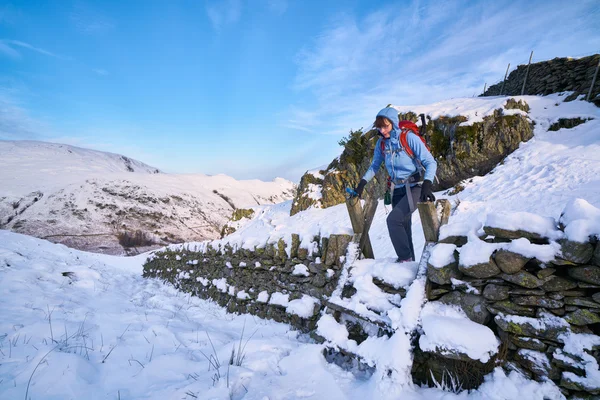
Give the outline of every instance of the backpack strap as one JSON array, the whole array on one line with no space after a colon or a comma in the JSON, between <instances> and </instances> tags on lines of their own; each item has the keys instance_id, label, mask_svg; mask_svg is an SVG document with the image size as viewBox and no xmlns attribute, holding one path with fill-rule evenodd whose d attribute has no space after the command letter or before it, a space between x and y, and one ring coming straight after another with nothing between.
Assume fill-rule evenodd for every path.
<instances>
[{"instance_id":1,"label":"backpack strap","mask_svg":"<svg viewBox=\"0 0 600 400\"><path fill-rule=\"evenodd\" d=\"M408 135L408 130L406 129L402 129L401 132L399 139L402 146L406 153L411 159L415 159L414 153L411 147L409 146L407 137Z\"/></svg>"}]
</instances>

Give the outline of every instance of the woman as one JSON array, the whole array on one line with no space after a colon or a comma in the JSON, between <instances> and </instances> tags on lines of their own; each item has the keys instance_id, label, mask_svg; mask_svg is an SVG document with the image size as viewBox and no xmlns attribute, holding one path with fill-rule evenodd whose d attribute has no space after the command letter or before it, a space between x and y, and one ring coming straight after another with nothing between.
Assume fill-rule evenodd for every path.
<instances>
[{"instance_id":1,"label":"woman","mask_svg":"<svg viewBox=\"0 0 600 400\"><path fill-rule=\"evenodd\" d=\"M391 240L397 255L397 262L407 262L415 259L411 227L411 216L417 202L436 201L431 188L437 167L437 163L427 148L419 137L410 130L407 134L407 141L415 158L410 157L401 145L398 113L394 108L386 107L379 112L373 125L378 131L380 137L376 144L372 163L355 190L360 197L366 184L375 176L383 161L394 185L394 190L392 200L392 210L387 218L387 225ZM421 174L424 168L424 176Z\"/></svg>"}]
</instances>

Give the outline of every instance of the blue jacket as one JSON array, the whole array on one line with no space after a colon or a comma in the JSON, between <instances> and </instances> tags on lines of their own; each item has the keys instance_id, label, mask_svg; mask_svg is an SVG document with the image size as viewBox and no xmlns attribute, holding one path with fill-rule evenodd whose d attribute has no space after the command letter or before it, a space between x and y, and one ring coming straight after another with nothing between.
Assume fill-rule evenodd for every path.
<instances>
[{"instance_id":1,"label":"blue jacket","mask_svg":"<svg viewBox=\"0 0 600 400\"><path fill-rule=\"evenodd\" d=\"M381 110L377 115L387 117L392 123L393 127L389 139L379 138L375 147L373 160L371 165L363 177L366 181L370 181L375 175L384 161L387 170L393 182L397 182L405 179L417 172L417 161L418 159L425 169L424 179L433 182L437 168L437 164L434 158L418 136L411 132L408 132L407 139L409 145L413 151L415 157L415 161L405 152L400 143L398 125L399 121L398 117L398 113L394 108L388 107ZM381 145L381 141L384 141L384 151L382 152Z\"/></svg>"}]
</instances>

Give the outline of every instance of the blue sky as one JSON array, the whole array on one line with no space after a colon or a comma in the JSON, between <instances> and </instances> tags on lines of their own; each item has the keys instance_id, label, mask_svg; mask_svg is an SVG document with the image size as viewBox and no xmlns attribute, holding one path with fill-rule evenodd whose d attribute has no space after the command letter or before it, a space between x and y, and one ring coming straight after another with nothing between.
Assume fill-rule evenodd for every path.
<instances>
[{"instance_id":1,"label":"blue sky","mask_svg":"<svg viewBox=\"0 0 600 400\"><path fill-rule=\"evenodd\" d=\"M224 173L239 179L259 178L268 181L278 176L297 181L306 170L329 163L341 150L337 142L351 130L369 126L378 110L389 104L423 104L454 97L474 96L503 77L508 62L512 68L527 62L531 49L536 61L565 56L582 56L600 51L600 3L596 1L323 1L264 0L182 1L26 1L0 2L0 139L53 141L124 154L169 172L218 174Z\"/></svg>"}]
</instances>

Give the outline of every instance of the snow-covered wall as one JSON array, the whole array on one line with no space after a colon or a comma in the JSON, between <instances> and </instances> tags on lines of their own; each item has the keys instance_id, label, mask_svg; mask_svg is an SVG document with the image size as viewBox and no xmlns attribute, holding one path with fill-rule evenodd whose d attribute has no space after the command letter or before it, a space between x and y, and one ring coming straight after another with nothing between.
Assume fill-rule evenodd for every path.
<instances>
[{"instance_id":1,"label":"snow-covered wall","mask_svg":"<svg viewBox=\"0 0 600 400\"><path fill-rule=\"evenodd\" d=\"M232 312L252 314L282 322L287 322L299 329L306 331L314 329L317 315L321 308L321 300L331 295L337 284L351 237L343 234L320 238L316 236L311 250L301 247L299 235L293 234L290 246L282 239L275 243L251 250L227 245L215 247L208 241L199 246L189 247L182 246L164 249L153 253L144 265L144 277L161 279L169 282L182 290L204 298L212 299Z\"/></svg>"},{"instance_id":2,"label":"snow-covered wall","mask_svg":"<svg viewBox=\"0 0 600 400\"><path fill-rule=\"evenodd\" d=\"M460 226L447 225L442 227L439 244L434 247L427 269L429 302L421 314L423 329L413 367L413 375L419 383L430 381L432 376L439 381L448 379L447 371L453 371L461 382L469 381L467 385L479 386L486 374L499 364L535 380L553 380L568 397L600 393L600 375L597 349L600 344L600 276L600 245L597 240L600 229L600 210L580 198L568 204L559 221L529 213L489 213L483 227L466 231ZM472 327L455 324L450 309L462 314L476 324ZM474 371L480 371L479 382L473 382ZM490 338L488 345L482 342L486 332ZM469 338L465 343L459 339Z\"/></svg>"}]
</instances>

